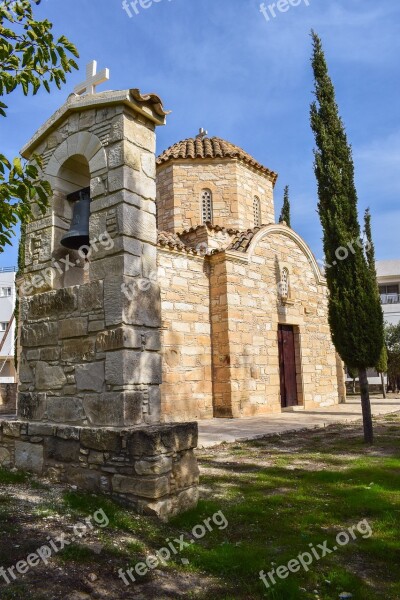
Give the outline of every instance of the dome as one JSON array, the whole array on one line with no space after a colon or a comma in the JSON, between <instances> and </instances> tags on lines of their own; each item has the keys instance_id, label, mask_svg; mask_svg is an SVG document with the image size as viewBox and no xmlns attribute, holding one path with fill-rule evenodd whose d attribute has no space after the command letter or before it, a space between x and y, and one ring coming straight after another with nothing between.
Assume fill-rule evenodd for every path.
<instances>
[{"instance_id":1,"label":"dome","mask_svg":"<svg viewBox=\"0 0 400 600\"><path fill-rule=\"evenodd\" d=\"M189 159L193 160L198 159L222 159L226 158L237 159L254 168L262 172L270 178L275 185L278 175L258 162L249 154L239 147L227 141L217 137L203 137L199 136L195 138L188 138L173 145L163 152L157 159L157 165L161 165L171 160L176 160Z\"/></svg>"}]
</instances>

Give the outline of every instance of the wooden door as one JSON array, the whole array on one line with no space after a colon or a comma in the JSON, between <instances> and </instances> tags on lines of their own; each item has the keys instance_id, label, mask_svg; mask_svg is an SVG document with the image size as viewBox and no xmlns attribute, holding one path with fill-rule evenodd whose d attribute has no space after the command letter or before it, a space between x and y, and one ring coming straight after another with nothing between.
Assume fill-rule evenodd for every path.
<instances>
[{"instance_id":1,"label":"wooden door","mask_svg":"<svg viewBox=\"0 0 400 600\"><path fill-rule=\"evenodd\" d=\"M285 325L278 325L278 332L279 356L280 378L281 400L282 408L285 408L298 405L296 368L295 351L294 330L293 326Z\"/></svg>"}]
</instances>

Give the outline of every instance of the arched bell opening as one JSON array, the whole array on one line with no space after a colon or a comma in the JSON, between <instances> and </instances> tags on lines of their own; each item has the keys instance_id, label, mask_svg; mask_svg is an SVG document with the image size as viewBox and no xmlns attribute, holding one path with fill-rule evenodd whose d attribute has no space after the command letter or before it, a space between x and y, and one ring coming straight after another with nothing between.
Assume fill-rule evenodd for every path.
<instances>
[{"instance_id":1,"label":"arched bell opening","mask_svg":"<svg viewBox=\"0 0 400 600\"><path fill-rule=\"evenodd\" d=\"M54 188L54 201L56 212L60 218L59 223L55 223L55 233L53 257L54 261L54 287L58 288L84 284L88 281L89 273L88 268L89 238L90 200L90 170L88 160L82 155L73 155L65 161L59 170Z\"/></svg>"}]
</instances>

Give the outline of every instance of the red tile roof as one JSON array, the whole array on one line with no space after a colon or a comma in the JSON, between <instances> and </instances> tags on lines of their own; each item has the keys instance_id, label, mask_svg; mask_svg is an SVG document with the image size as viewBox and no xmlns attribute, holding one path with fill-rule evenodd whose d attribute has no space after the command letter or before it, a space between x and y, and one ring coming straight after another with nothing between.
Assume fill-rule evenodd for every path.
<instances>
[{"instance_id":1,"label":"red tile roof","mask_svg":"<svg viewBox=\"0 0 400 600\"><path fill-rule=\"evenodd\" d=\"M261 171L272 179L273 183L276 182L278 175L258 162L249 154L239 147L229 142L217 137L207 138L196 137L186 139L175 144L163 152L157 159L157 164L160 165L166 163L171 160L188 159L206 159L235 158Z\"/></svg>"}]
</instances>

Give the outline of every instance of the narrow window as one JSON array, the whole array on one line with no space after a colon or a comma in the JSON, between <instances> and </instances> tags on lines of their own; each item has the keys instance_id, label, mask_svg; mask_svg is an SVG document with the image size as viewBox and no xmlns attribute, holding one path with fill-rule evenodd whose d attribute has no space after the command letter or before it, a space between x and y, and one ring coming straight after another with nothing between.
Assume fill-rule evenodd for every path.
<instances>
[{"instance_id":1,"label":"narrow window","mask_svg":"<svg viewBox=\"0 0 400 600\"><path fill-rule=\"evenodd\" d=\"M283 268L281 274L280 291L281 297L283 300L288 299L289 295L289 273L287 267Z\"/></svg>"},{"instance_id":2,"label":"narrow window","mask_svg":"<svg viewBox=\"0 0 400 600\"><path fill-rule=\"evenodd\" d=\"M9 297L13 294L12 293L11 287L3 287L1 288L0 289L0 297Z\"/></svg>"},{"instance_id":3,"label":"narrow window","mask_svg":"<svg viewBox=\"0 0 400 600\"><path fill-rule=\"evenodd\" d=\"M257 227L261 225L261 215L260 204L260 200L256 195L253 200L253 206L254 222L254 226Z\"/></svg>"},{"instance_id":4,"label":"narrow window","mask_svg":"<svg viewBox=\"0 0 400 600\"><path fill-rule=\"evenodd\" d=\"M212 192L208 189L204 189L202 192L201 199L202 223L212 222L212 212L213 214L212 205Z\"/></svg>"},{"instance_id":5,"label":"narrow window","mask_svg":"<svg viewBox=\"0 0 400 600\"><path fill-rule=\"evenodd\" d=\"M0 322L0 332L5 332L7 330L8 322Z\"/></svg>"}]
</instances>

